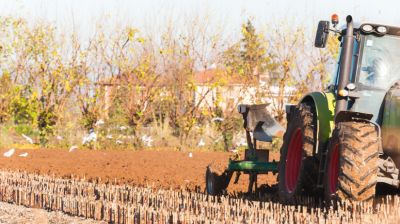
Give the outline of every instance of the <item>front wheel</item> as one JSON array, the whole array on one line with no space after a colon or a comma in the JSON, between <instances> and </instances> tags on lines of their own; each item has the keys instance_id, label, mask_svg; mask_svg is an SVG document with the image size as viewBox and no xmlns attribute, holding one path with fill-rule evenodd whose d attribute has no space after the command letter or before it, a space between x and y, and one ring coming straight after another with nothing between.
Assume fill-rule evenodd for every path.
<instances>
[{"instance_id":1,"label":"front wheel","mask_svg":"<svg viewBox=\"0 0 400 224\"><path fill-rule=\"evenodd\" d=\"M378 133L374 125L369 123L353 122L342 122L338 124L333 133L329 144L324 180L324 187L325 197L327 201L336 200L343 200L348 199L358 201L363 201L371 199L375 196L378 170L379 142Z\"/></svg>"}]
</instances>

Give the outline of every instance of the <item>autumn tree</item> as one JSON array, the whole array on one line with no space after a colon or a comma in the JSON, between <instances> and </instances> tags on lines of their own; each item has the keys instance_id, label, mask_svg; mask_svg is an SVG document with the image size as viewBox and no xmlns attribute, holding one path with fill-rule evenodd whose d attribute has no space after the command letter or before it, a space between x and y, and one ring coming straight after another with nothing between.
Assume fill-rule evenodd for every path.
<instances>
[{"instance_id":1,"label":"autumn tree","mask_svg":"<svg viewBox=\"0 0 400 224\"><path fill-rule=\"evenodd\" d=\"M6 121L10 118L9 110L11 102L12 94L12 83L11 79L10 74L6 73L3 73L0 77L0 124L5 122Z\"/></svg>"},{"instance_id":2,"label":"autumn tree","mask_svg":"<svg viewBox=\"0 0 400 224\"><path fill-rule=\"evenodd\" d=\"M256 81L256 85L261 80L261 76L270 68L271 64L271 57L267 53L268 43L261 34L256 32L255 28L249 19L246 24L242 24L241 34L242 38L239 42L235 43L226 50L223 54L224 61L224 65L228 73L232 76L240 76L249 84L252 82Z\"/></svg>"},{"instance_id":3,"label":"autumn tree","mask_svg":"<svg viewBox=\"0 0 400 224\"><path fill-rule=\"evenodd\" d=\"M165 95L169 96L164 99L168 108L168 115L170 119L172 127L175 129L175 133L179 138L182 145L185 141L192 128L195 126L198 109L194 103L193 98L193 94L196 87L194 83L195 65L195 61L193 57L193 49L190 43L191 40L184 36L176 37L170 30L166 30L163 36L163 40L160 52L161 60L163 64L163 70L166 77L165 85L167 86Z\"/></svg>"},{"instance_id":4,"label":"autumn tree","mask_svg":"<svg viewBox=\"0 0 400 224\"><path fill-rule=\"evenodd\" d=\"M304 30L302 27L293 28L283 22L272 29L270 29L271 33L269 38L271 46L275 46L269 51L269 53L273 59L273 63L275 66L274 70L269 75L269 81L276 89L270 89L269 97L271 95L272 103L271 101L272 110L276 118L279 122L283 122L285 115L285 107L286 101L291 94L290 87L295 87L298 85L298 81L301 79L302 67L307 66L304 59L304 53L301 48L301 47L305 45Z\"/></svg>"},{"instance_id":5,"label":"autumn tree","mask_svg":"<svg viewBox=\"0 0 400 224\"><path fill-rule=\"evenodd\" d=\"M39 104L36 99L36 95L33 92L31 86L16 86L12 91L11 101L9 106L9 110L12 117L13 122L17 125L17 131L21 132L25 134L32 134L37 126L38 118L38 108Z\"/></svg>"},{"instance_id":6,"label":"autumn tree","mask_svg":"<svg viewBox=\"0 0 400 224\"><path fill-rule=\"evenodd\" d=\"M210 27L211 20L206 17L199 16L192 19L187 19L183 28L175 27L172 23L164 29L160 43L156 49L159 49L158 60L160 63L160 69L163 75L164 81L163 96L159 102L163 113L169 118L171 127L174 129L174 133L179 139L181 145L186 144L188 137L196 125L200 125L207 115L203 113L202 107L205 100L213 91L218 85L218 78L210 80L208 88L204 88L204 91L200 91L196 82L195 75L200 72L216 68L212 66L219 63L219 50L224 43L221 34L221 30L211 30Z\"/></svg>"},{"instance_id":7,"label":"autumn tree","mask_svg":"<svg viewBox=\"0 0 400 224\"><path fill-rule=\"evenodd\" d=\"M272 59L271 55L268 55L268 43L265 39L264 36L257 32L251 21L249 19L246 24L242 24L241 31L242 38L237 42L228 47L222 54L223 61L222 65L227 75L226 79L233 80L240 80L240 88L236 90L239 97L226 103L226 108L221 107L220 101L215 101L214 110L214 115L223 118L223 121L217 123L217 129L222 135L224 142L224 147L227 151L232 145L233 136L240 127L241 119L240 114L237 113L237 107L239 103L243 103L243 96L251 94L253 103L264 103L265 92L270 86L268 85L260 86L260 83L269 84L265 81L265 77L274 66L272 63ZM220 87L224 87L223 83Z\"/></svg>"},{"instance_id":8,"label":"autumn tree","mask_svg":"<svg viewBox=\"0 0 400 224\"><path fill-rule=\"evenodd\" d=\"M89 38L88 44L84 46L78 41L75 32L72 36L72 46L74 50L74 55L79 56L79 73L78 75L79 83L76 87L76 92L74 93L82 116L81 121L82 126L88 131L94 128L96 122L105 114L101 113L105 110L105 99L103 82L107 82L107 78L112 77L112 61L109 57L110 51L109 47L111 42L106 37L103 29L100 25L97 26L95 34Z\"/></svg>"},{"instance_id":9,"label":"autumn tree","mask_svg":"<svg viewBox=\"0 0 400 224\"><path fill-rule=\"evenodd\" d=\"M78 81L79 65L77 64L76 57L68 57L69 55L65 39L57 36L55 27L45 23L38 23L31 27L23 20L16 20L5 18L2 22L2 29L8 31L3 38L7 51L5 57L2 62L3 73L7 71L15 84L23 92L14 96L24 96L14 99L13 105L17 105L22 106L24 100L31 99L39 105L36 108L37 120L31 125L37 125L40 135L40 141L42 145L46 144L49 137L53 132L59 116ZM18 99L23 100L19 103L14 101Z\"/></svg>"}]
</instances>

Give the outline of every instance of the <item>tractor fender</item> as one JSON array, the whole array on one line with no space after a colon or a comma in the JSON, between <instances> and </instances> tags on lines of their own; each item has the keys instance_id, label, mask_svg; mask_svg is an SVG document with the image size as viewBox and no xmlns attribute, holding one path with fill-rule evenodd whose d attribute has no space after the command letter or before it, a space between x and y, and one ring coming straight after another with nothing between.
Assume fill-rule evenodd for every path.
<instances>
[{"instance_id":1,"label":"tractor fender","mask_svg":"<svg viewBox=\"0 0 400 224\"><path fill-rule=\"evenodd\" d=\"M373 116L373 114L359 112L349 111L340 111L336 116L335 121L336 123L343 122L355 121L356 122L363 122L372 123L371 120Z\"/></svg>"},{"instance_id":2,"label":"tractor fender","mask_svg":"<svg viewBox=\"0 0 400 224\"><path fill-rule=\"evenodd\" d=\"M323 144L327 143L332 134L334 127L334 121L335 101L335 97L333 93L329 92L311 92L302 98L299 103L307 103L315 106L317 117L317 138L318 136L317 142ZM318 146L317 148L316 150L318 150Z\"/></svg>"},{"instance_id":3,"label":"tractor fender","mask_svg":"<svg viewBox=\"0 0 400 224\"><path fill-rule=\"evenodd\" d=\"M336 114L335 123L346 122L351 122L349 121L358 122L369 123L375 126L375 128L378 133L378 136L380 140L381 138L381 127L375 122L371 120L373 118L373 114L365 113L361 112L347 111L340 111L337 115ZM379 141L379 152L382 153L383 153L382 141Z\"/></svg>"}]
</instances>

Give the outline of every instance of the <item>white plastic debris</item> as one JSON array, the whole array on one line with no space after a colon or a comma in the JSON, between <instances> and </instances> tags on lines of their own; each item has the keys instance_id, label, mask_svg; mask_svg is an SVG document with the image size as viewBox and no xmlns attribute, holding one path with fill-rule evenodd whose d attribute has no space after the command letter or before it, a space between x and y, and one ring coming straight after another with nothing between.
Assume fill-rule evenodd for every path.
<instances>
[{"instance_id":1,"label":"white plastic debris","mask_svg":"<svg viewBox=\"0 0 400 224\"><path fill-rule=\"evenodd\" d=\"M224 121L224 118L218 117L214 117L216 118L212 118L211 121L214 122L220 122Z\"/></svg>"},{"instance_id":2,"label":"white plastic debris","mask_svg":"<svg viewBox=\"0 0 400 224\"><path fill-rule=\"evenodd\" d=\"M122 144L124 143L120 140L116 140L116 144Z\"/></svg>"},{"instance_id":3,"label":"white plastic debris","mask_svg":"<svg viewBox=\"0 0 400 224\"><path fill-rule=\"evenodd\" d=\"M126 130L128 128L124 126L121 126L118 128L122 131Z\"/></svg>"},{"instance_id":4,"label":"white plastic debris","mask_svg":"<svg viewBox=\"0 0 400 224\"><path fill-rule=\"evenodd\" d=\"M110 134L105 137L108 139L113 139L113 136Z\"/></svg>"},{"instance_id":5,"label":"white plastic debris","mask_svg":"<svg viewBox=\"0 0 400 224\"><path fill-rule=\"evenodd\" d=\"M193 156L192 152L190 152L189 155L190 158L194 157Z\"/></svg>"},{"instance_id":6,"label":"white plastic debris","mask_svg":"<svg viewBox=\"0 0 400 224\"><path fill-rule=\"evenodd\" d=\"M59 140L63 140L63 137L58 135L57 137L56 135L56 139Z\"/></svg>"},{"instance_id":7,"label":"white plastic debris","mask_svg":"<svg viewBox=\"0 0 400 224\"><path fill-rule=\"evenodd\" d=\"M152 145L153 140L151 136L145 135L144 134L141 138L141 139L145 146L149 147L153 146Z\"/></svg>"},{"instance_id":8,"label":"white plastic debris","mask_svg":"<svg viewBox=\"0 0 400 224\"><path fill-rule=\"evenodd\" d=\"M8 157L8 158L12 156L15 152L15 149L13 148L9 150L3 154L4 157Z\"/></svg>"},{"instance_id":9,"label":"white plastic debris","mask_svg":"<svg viewBox=\"0 0 400 224\"><path fill-rule=\"evenodd\" d=\"M83 137L82 143L83 145L88 144L92 142L96 142L97 140L97 134L95 133L93 129L91 129L88 135Z\"/></svg>"},{"instance_id":10,"label":"white plastic debris","mask_svg":"<svg viewBox=\"0 0 400 224\"><path fill-rule=\"evenodd\" d=\"M33 144L33 142L32 138L29 137L24 134L22 134L22 137L24 137L26 141L27 141L31 144Z\"/></svg>"},{"instance_id":11,"label":"white plastic debris","mask_svg":"<svg viewBox=\"0 0 400 224\"><path fill-rule=\"evenodd\" d=\"M70 147L69 152L72 152L78 149L78 146L74 145Z\"/></svg>"},{"instance_id":12,"label":"white plastic debris","mask_svg":"<svg viewBox=\"0 0 400 224\"><path fill-rule=\"evenodd\" d=\"M199 147L205 146L205 142L204 142L203 138L201 138L198 144L198 148Z\"/></svg>"},{"instance_id":13,"label":"white plastic debris","mask_svg":"<svg viewBox=\"0 0 400 224\"><path fill-rule=\"evenodd\" d=\"M104 124L105 122L101 119L99 120L95 123L95 126L100 126Z\"/></svg>"},{"instance_id":14,"label":"white plastic debris","mask_svg":"<svg viewBox=\"0 0 400 224\"><path fill-rule=\"evenodd\" d=\"M26 152L21 154L20 153L19 157L27 157L28 155L28 153Z\"/></svg>"}]
</instances>

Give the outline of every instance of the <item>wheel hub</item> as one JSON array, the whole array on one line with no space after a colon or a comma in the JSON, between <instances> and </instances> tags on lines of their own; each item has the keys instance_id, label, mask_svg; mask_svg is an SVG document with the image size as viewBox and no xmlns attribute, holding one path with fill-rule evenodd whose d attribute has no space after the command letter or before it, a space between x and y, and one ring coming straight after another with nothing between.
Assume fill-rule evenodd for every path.
<instances>
[{"instance_id":1,"label":"wheel hub","mask_svg":"<svg viewBox=\"0 0 400 224\"><path fill-rule=\"evenodd\" d=\"M292 135L289 145L285 164L285 183L286 189L289 193L293 192L296 188L300 172L300 168L302 160L302 144L303 146L302 132L301 128L297 128Z\"/></svg>"},{"instance_id":2,"label":"wheel hub","mask_svg":"<svg viewBox=\"0 0 400 224\"><path fill-rule=\"evenodd\" d=\"M337 189L338 178L339 170L339 144L335 144L333 148L333 149L329 165L328 170L329 186L328 184L330 194L335 194Z\"/></svg>"}]
</instances>

